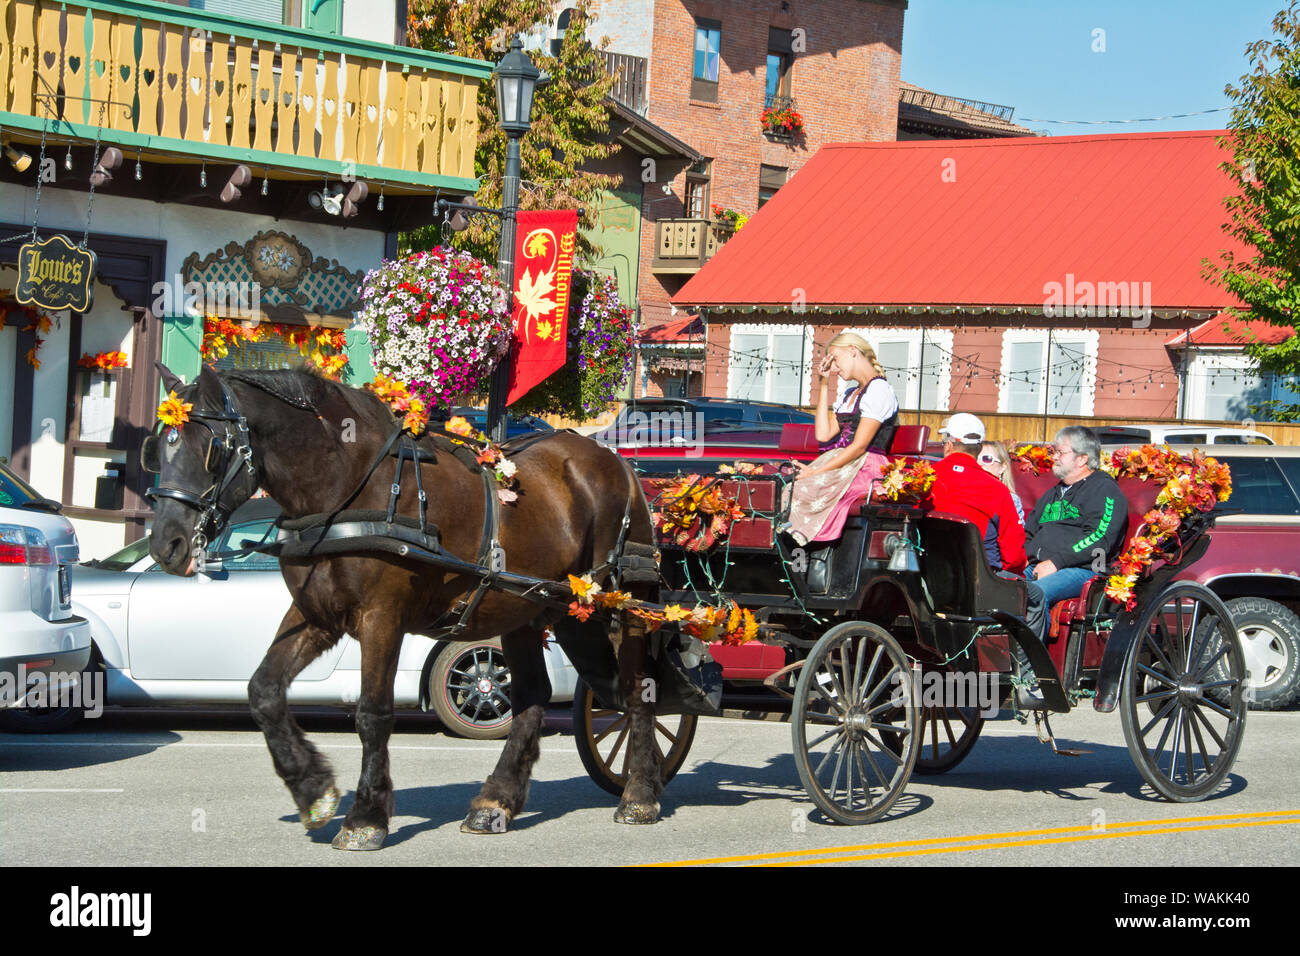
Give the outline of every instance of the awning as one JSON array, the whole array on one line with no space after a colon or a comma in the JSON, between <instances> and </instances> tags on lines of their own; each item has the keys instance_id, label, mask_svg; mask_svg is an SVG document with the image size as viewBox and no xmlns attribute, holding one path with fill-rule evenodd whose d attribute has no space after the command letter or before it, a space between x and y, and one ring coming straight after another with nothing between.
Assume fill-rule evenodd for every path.
<instances>
[{"instance_id":1,"label":"awning","mask_svg":"<svg viewBox=\"0 0 1300 956\"><path fill-rule=\"evenodd\" d=\"M1202 323L1188 332L1181 333L1165 342L1167 347L1177 349L1215 347L1237 347L1256 342L1266 345L1276 345L1294 336L1294 330L1281 327L1259 320L1243 320L1226 313L1222 313Z\"/></svg>"},{"instance_id":2,"label":"awning","mask_svg":"<svg viewBox=\"0 0 1300 956\"><path fill-rule=\"evenodd\" d=\"M693 339L700 342L704 335L704 323L698 316L693 315L671 321L643 330L640 341L644 344L688 343Z\"/></svg>"}]
</instances>

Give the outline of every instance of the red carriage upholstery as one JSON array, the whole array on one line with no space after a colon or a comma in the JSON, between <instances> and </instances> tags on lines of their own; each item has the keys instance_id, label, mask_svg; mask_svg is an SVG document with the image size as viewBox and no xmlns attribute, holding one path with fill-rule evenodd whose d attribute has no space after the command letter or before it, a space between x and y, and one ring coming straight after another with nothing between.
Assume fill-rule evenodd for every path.
<instances>
[{"instance_id":1,"label":"red carriage upholstery","mask_svg":"<svg viewBox=\"0 0 1300 956\"><path fill-rule=\"evenodd\" d=\"M896 429L889 451L890 456L909 455L920 455L924 453L929 438L930 428L926 425L900 425Z\"/></svg>"},{"instance_id":2,"label":"red carriage upholstery","mask_svg":"<svg viewBox=\"0 0 1300 956\"><path fill-rule=\"evenodd\" d=\"M814 426L810 423L785 423L782 427L781 435L778 447L780 451L790 453L817 453L820 448L815 437Z\"/></svg>"}]
</instances>

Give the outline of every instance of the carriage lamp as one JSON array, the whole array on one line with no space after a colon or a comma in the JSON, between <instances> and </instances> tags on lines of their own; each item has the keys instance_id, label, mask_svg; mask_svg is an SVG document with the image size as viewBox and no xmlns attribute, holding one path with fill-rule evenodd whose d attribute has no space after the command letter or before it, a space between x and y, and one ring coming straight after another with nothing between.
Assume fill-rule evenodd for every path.
<instances>
[{"instance_id":1,"label":"carriage lamp","mask_svg":"<svg viewBox=\"0 0 1300 956\"><path fill-rule=\"evenodd\" d=\"M909 528L909 519L905 517L902 532L886 536L884 547L890 558L887 566L889 571L919 573L920 569L915 547L910 539Z\"/></svg>"}]
</instances>

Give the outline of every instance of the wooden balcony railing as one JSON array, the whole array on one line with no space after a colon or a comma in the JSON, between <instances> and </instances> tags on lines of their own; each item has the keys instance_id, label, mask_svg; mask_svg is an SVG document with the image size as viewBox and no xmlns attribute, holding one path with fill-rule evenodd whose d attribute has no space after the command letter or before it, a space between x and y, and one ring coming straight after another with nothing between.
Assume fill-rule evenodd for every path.
<instances>
[{"instance_id":1,"label":"wooden balcony railing","mask_svg":"<svg viewBox=\"0 0 1300 956\"><path fill-rule=\"evenodd\" d=\"M732 235L733 230L704 219L659 219L656 224L656 251L652 263L652 271L658 273L694 273L702 267Z\"/></svg>"},{"instance_id":2,"label":"wooden balcony railing","mask_svg":"<svg viewBox=\"0 0 1300 956\"><path fill-rule=\"evenodd\" d=\"M643 57L605 51L601 53L604 59L607 72L617 78L609 94L617 101L643 115L647 112L648 104L647 81L647 60Z\"/></svg>"},{"instance_id":3,"label":"wooden balcony railing","mask_svg":"<svg viewBox=\"0 0 1300 956\"><path fill-rule=\"evenodd\" d=\"M0 0L0 126L86 137L133 148L307 170L455 189L473 189L478 84L491 74L490 63L342 37L327 37L300 29L259 24L147 0L87 0L59 3L48 0Z\"/></svg>"}]
</instances>

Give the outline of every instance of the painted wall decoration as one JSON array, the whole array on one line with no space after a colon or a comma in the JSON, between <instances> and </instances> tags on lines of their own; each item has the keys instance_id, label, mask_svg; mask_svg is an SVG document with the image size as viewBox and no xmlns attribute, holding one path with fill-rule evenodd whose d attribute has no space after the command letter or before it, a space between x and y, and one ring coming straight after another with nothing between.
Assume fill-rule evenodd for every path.
<instances>
[{"instance_id":1,"label":"painted wall decoration","mask_svg":"<svg viewBox=\"0 0 1300 956\"><path fill-rule=\"evenodd\" d=\"M260 313L260 317L273 322L305 322L308 316L332 316L349 320L360 306L359 292L364 272L345 269L338 261L312 256L310 249L295 237L279 231L262 231L243 244L234 241L202 258L196 250L183 261L181 271L187 297L201 291L204 301L196 304L200 312L225 317L236 311L243 317L250 311ZM222 301L238 303L237 308L221 309ZM173 315L183 310L176 306Z\"/></svg>"}]
</instances>

